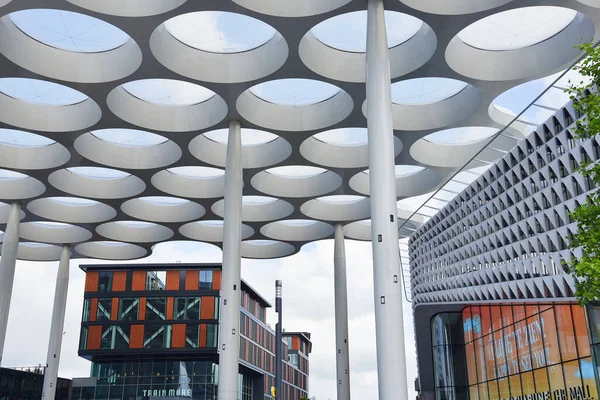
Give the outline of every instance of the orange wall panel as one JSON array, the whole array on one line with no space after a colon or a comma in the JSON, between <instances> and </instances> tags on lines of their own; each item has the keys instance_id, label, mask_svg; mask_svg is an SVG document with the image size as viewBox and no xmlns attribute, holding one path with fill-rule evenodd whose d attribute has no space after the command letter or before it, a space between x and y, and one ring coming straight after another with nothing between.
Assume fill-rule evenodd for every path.
<instances>
[{"instance_id":1,"label":"orange wall panel","mask_svg":"<svg viewBox=\"0 0 600 400\"><path fill-rule=\"evenodd\" d=\"M179 290L180 273L179 269L174 271L167 271L166 278L166 290Z\"/></svg>"},{"instance_id":2,"label":"orange wall panel","mask_svg":"<svg viewBox=\"0 0 600 400\"><path fill-rule=\"evenodd\" d=\"M171 347L174 348L184 348L186 340L185 341L186 335L186 325L184 324L175 324L173 325L172 336L172 342Z\"/></svg>"},{"instance_id":3,"label":"orange wall panel","mask_svg":"<svg viewBox=\"0 0 600 400\"><path fill-rule=\"evenodd\" d=\"M87 272L86 275L85 292L96 292L98 288L98 282L99 274L96 270L95 272Z\"/></svg>"},{"instance_id":4,"label":"orange wall panel","mask_svg":"<svg viewBox=\"0 0 600 400\"><path fill-rule=\"evenodd\" d=\"M144 334L144 325L132 325L130 329L130 348L134 349L138 349L143 348Z\"/></svg>"},{"instance_id":5,"label":"orange wall panel","mask_svg":"<svg viewBox=\"0 0 600 400\"><path fill-rule=\"evenodd\" d=\"M102 332L102 326L91 326L88 328L88 332L87 349L90 350L96 350L100 349L101 340Z\"/></svg>"},{"instance_id":6,"label":"orange wall panel","mask_svg":"<svg viewBox=\"0 0 600 400\"><path fill-rule=\"evenodd\" d=\"M206 347L207 343L207 325L205 324L201 324L200 327L200 342L199 346L202 347Z\"/></svg>"},{"instance_id":7,"label":"orange wall panel","mask_svg":"<svg viewBox=\"0 0 600 400\"><path fill-rule=\"evenodd\" d=\"M141 297L139 303L139 312L138 316L139 320L145 320L146 310L146 299L145 297Z\"/></svg>"},{"instance_id":8,"label":"orange wall panel","mask_svg":"<svg viewBox=\"0 0 600 400\"><path fill-rule=\"evenodd\" d=\"M96 321L97 317L98 301L98 299L97 298L93 298L92 300L91 298L90 311L90 315L89 320L92 322Z\"/></svg>"},{"instance_id":9,"label":"orange wall panel","mask_svg":"<svg viewBox=\"0 0 600 400\"><path fill-rule=\"evenodd\" d=\"M124 271L120 271L118 272L114 272L113 275L112 290L115 291L125 291L126 287L126 277L127 273Z\"/></svg>"},{"instance_id":10,"label":"orange wall panel","mask_svg":"<svg viewBox=\"0 0 600 400\"><path fill-rule=\"evenodd\" d=\"M111 315L111 319L112 321L116 321L118 319L119 299L117 298L113 298L112 300Z\"/></svg>"},{"instance_id":11,"label":"orange wall panel","mask_svg":"<svg viewBox=\"0 0 600 400\"><path fill-rule=\"evenodd\" d=\"M167 298L166 313L166 318L167 320L171 320L173 319L174 299L173 297L169 297Z\"/></svg>"},{"instance_id":12,"label":"orange wall panel","mask_svg":"<svg viewBox=\"0 0 600 400\"><path fill-rule=\"evenodd\" d=\"M300 339L297 337L293 337L292 340L292 349L295 350L299 350L300 348Z\"/></svg>"},{"instance_id":13,"label":"orange wall panel","mask_svg":"<svg viewBox=\"0 0 600 400\"><path fill-rule=\"evenodd\" d=\"M215 290L221 290L221 281L222 271L218 270L214 270L216 271L213 271L213 278L212 289Z\"/></svg>"},{"instance_id":14,"label":"orange wall panel","mask_svg":"<svg viewBox=\"0 0 600 400\"><path fill-rule=\"evenodd\" d=\"M198 290L199 284L199 271L197 270L187 270L186 272L185 285L185 290Z\"/></svg>"},{"instance_id":15,"label":"orange wall panel","mask_svg":"<svg viewBox=\"0 0 600 400\"><path fill-rule=\"evenodd\" d=\"M203 319L214 319L214 314L215 310L214 303L214 297L208 296L203 296L201 299L201 313L200 318Z\"/></svg>"},{"instance_id":16,"label":"orange wall panel","mask_svg":"<svg viewBox=\"0 0 600 400\"><path fill-rule=\"evenodd\" d=\"M147 272L145 271L133 271L132 278L132 290L135 291L141 291L145 290L146 284L146 280Z\"/></svg>"}]
</instances>

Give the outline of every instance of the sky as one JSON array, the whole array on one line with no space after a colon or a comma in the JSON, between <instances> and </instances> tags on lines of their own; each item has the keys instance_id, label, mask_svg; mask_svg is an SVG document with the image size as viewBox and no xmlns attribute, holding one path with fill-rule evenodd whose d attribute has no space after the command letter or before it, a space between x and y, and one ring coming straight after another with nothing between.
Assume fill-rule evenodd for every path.
<instances>
[{"instance_id":1,"label":"sky","mask_svg":"<svg viewBox=\"0 0 600 400\"><path fill-rule=\"evenodd\" d=\"M290 331L307 331L312 333L313 351L311 355L310 394L320 400L336 399L333 281L333 241L320 241L304 247L300 253L284 259L267 261L242 260L242 277L265 297L274 303L274 280L282 279L284 287L284 327ZM57 263L35 263L18 261L17 266L3 366L33 366L45 363L57 267ZM348 278L351 376L352 396L357 399L377 399L377 384L371 248L371 244L346 240ZM103 51L120 45L128 39L123 32L89 18L55 15L49 18L47 14L35 12L14 16L13 21L35 38L64 50L83 52ZM167 27L194 47L210 51L232 52L248 50L262 44L274 34L270 27L235 17L221 17L216 19L207 17L201 25L185 18ZM72 261L69 292L59 375L68 378L89 376L90 363L77 356L83 300L84 273L78 268L80 261ZM348 51L364 51L364 12L353 15L342 17L329 26L319 26L314 33L321 40L327 40ZM158 246L152 256L143 261L148 263L185 262L221 262L221 252L213 246L173 243ZM300 105L330 96L331 87L313 88L300 96L295 86L303 87L307 82L288 82L289 93L282 92L280 85L275 92L269 85L254 89L256 94L265 97L281 96L276 100L289 105ZM517 113L551 82L546 79L532 83L497 98L497 105ZM407 301L404 306L409 397L414 398L413 383L417 373L411 306ZM207 94L192 87L177 87L176 95L158 96L157 101L168 101L172 105L187 104ZM397 45L405 41L409 32L392 28L409 24L411 32L419 29L420 23L409 18L404 24L393 23L388 36L391 44ZM51 105L75 102L79 93L53 92L42 100ZM39 99L39 91L27 92L31 87L15 86L5 79L0 90L5 91L16 90L26 97ZM525 120L540 123L548 114L548 110L536 107L526 113ZM564 95L554 90L545 101L549 104L561 100ZM129 84L130 91L148 91L147 96L156 95L146 88ZM269 311L268 319L274 327L275 312ZM404 203L413 210L418 201ZM357 140L358 136L350 135L349 140ZM385 16L393 21L399 16ZM214 32L222 33L211 37ZM503 45L513 46L512 42Z\"/></svg>"},{"instance_id":2,"label":"sky","mask_svg":"<svg viewBox=\"0 0 600 400\"><path fill-rule=\"evenodd\" d=\"M283 302L284 328L289 331L307 331L312 333L313 351L310 357L311 368L308 393L320 400L336 399L333 258L333 240L326 240L307 245L297 255L277 260L242 260L242 278L274 305L274 281L279 279L283 280ZM58 263L39 263L19 261L17 265L3 363L4 367L31 366L45 364ZM352 396L358 399L377 399L377 384L371 243L346 240L347 272L349 300L349 338L351 369L350 373ZM77 356L77 352L83 303L84 274L78 266L87 261L73 260L71 264L68 298L59 376L68 378L89 376L91 363ZM221 252L217 247L196 243L159 244L152 256L143 260L150 263L185 262L221 262ZM416 359L410 303L404 303L409 398L414 398L413 383L416 376ZM275 327L276 315L273 309L267 312L268 323Z\"/></svg>"}]
</instances>

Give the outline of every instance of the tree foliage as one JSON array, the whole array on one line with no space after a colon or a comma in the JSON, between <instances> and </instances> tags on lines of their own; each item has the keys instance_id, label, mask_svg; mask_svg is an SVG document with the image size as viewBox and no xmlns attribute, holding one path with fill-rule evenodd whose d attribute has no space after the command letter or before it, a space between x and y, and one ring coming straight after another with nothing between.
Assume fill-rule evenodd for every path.
<instances>
[{"instance_id":1,"label":"tree foliage","mask_svg":"<svg viewBox=\"0 0 600 400\"><path fill-rule=\"evenodd\" d=\"M596 189L590 193L585 203L577 207L571 215L571 219L577 223L578 230L570 242L571 249L581 248L583 254L578 258L573 259L569 265L571 271L575 276L577 283L576 296L581 305L600 299L600 192ZM567 91L573 101L574 108L583 116L575 123L574 135L579 139L593 138L600 133L600 96L597 90L597 85L600 80L600 47L595 47L591 44L587 43L578 46L588 56L574 68L583 78L577 82L571 82ZM600 187L600 162L591 162L579 164L578 172L591 179L596 187Z\"/></svg>"}]
</instances>

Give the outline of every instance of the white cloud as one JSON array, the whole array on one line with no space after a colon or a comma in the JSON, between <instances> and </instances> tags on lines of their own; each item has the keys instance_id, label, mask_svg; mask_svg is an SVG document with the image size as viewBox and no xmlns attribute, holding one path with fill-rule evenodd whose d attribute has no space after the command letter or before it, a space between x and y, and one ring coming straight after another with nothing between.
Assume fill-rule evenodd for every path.
<instances>
[{"instance_id":1,"label":"white cloud","mask_svg":"<svg viewBox=\"0 0 600 400\"><path fill-rule=\"evenodd\" d=\"M289 331L308 331L312 333L313 351L311 358L310 395L322 400L336 399L333 275L333 241L324 241L304 247L300 253L286 259L265 261L242 260L242 277L269 301L274 302L274 280L283 279L284 301L284 327ZM17 267L3 366L32 366L45 363L57 267L57 263L39 263L19 262ZM352 397L372 399L377 397L376 359L371 250L371 243L346 241L348 275L350 347ZM89 375L89 362L78 357L77 352L83 299L84 273L78 268L79 262L74 260L71 264L70 281L64 340L61 356L60 377L80 377ZM221 256L218 249L197 244L184 244L156 246L154 255L142 262L219 262ZM412 383L416 376L416 362L410 303L404 306L409 391L412 398ZM268 314L268 320L274 327L276 315L272 309Z\"/></svg>"}]
</instances>

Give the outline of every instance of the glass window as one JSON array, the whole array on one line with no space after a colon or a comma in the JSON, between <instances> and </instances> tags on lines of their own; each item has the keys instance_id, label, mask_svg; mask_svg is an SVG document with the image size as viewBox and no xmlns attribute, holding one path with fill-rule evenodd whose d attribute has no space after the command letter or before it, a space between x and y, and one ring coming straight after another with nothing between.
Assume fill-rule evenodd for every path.
<instances>
[{"instance_id":1,"label":"glass window","mask_svg":"<svg viewBox=\"0 0 600 400\"><path fill-rule=\"evenodd\" d=\"M471 314L471 307L467 307L462 311L463 323L464 339L465 343L471 342L473 339L473 332Z\"/></svg>"},{"instance_id":2,"label":"glass window","mask_svg":"<svg viewBox=\"0 0 600 400\"><path fill-rule=\"evenodd\" d=\"M535 387L536 393L540 393L547 392L550 390L548 379L547 370L546 368L541 368L534 371L534 375Z\"/></svg>"},{"instance_id":3,"label":"glass window","mask_svg":"<svg viewBox=\"0 0 600 400\"><path fill-rule=\"evenodd\" d=\"M519 369L514 371L513 373L528 371L532 369L531 362L531 356L529 342L529 336L527 330L527 320L523 320L514 324L514 329L515 339L517 350L517 365Z\"/></svg>"},{"instance_id":4,"label":"glass window","mask_svg":"<svg viewBox=\"0 0 600 400\"><path fill-rule=\"evenodd\" d=\"M504 341L504 348L505 354L506 370L509 376L515 374L519 372L519 360L517 343L516 338L514 325L510 325L504 328L503 327Z\"/></svg>"},{"instance_id":5,"label":"glass window","mask_svg":"<svg viewBox=\"0 0 600 400\"><path fill-rule=\"evenodd\" d=\"M153 321L157 321L166 320L166 298L162 297L148 297L146 303L146 320Z\"/></svg>"},{"instance_id":6,"label":"glass window","mask_svg":"<svg viewBox=\"0 0 600 400\"><path fill-rule=\"evenodd\" d=\"M166 348L170 348L172 325L146 325L144 331L144 348L154 348L159 349ZM153 364L157 364L156 362Z\"/></svg>"},{"instance_id":7,"label":"glass window","mask_svg":"<svg viewBox=\"0 0 600 400\"><path fill-rule=\"evenodd\" d=\"M207 347L217 347L218 334L218 330L217 325L211 324L207 326Z\"/></svg>"},{"instance_id":8,"label":"glass window","mask_svg":"<svg viewBox=\"0 0 600 400\"><path fill-rule=\"evenodd\" d=\"M87 348L87 344L88 328L86 327L81 327L80 337L79 346L79 350L81 351L86 349Z\"/></svg>"},{"instance_id":9,"label":"glass window","mask_svg":"<svg viewBox=\"0 0 600 400\"><path fill-rule=\"evenodd\" d=\"M513 375L509 377L509 382L511 395L512 397L517 396L521 396L522 394L521 382L520 375L516 374L518 375Z\"/></svg>"},{"instance_id":10,"label":"glass window","mask_svg":"<svg viewBox=\"0 0 600 400\"><path fill-rule=\"evenodd\" d=\"M510 393L509 380L508 378L503 378L498 380L499 398L502 399L507 399L511 397Z\"/></svg>"},{"instance_id":11,"label":"glass window","mask_svg":"<svg viewBox=\"0 0 600 400\"><path fill-rule=\"evenodd\" d=\"M191 298L187 298L187 303L186 307L187 313L187 319L190 320L200 320L201 298L199 297L189 297Z\"/></svg>"},{"instance_id":12,"label":"glass window","mask_svg":"<svg viewBox=\"0 0 600 400\"><path fill-rule=\"evenodd\" d=\"M119 309L118 320L125 321L134 321L138 320L139 299L135 298L119 298Z\"/></svg>"},{"instance_id":13,"label":"glass window","mask_svg":"<svg viewBox=\"0 0 600 400\"><path fill-rule=\"evenodd\" d=\"M200 271L199 276L199 288L202 289L212 289L213 273L212 269L208 271Z\"/></svg>"},{"instance_id":14,"label":"glass window","mask_svg":"<svg viewBox=\"0 0 600 400\"><path fill-rule=\"evenodd\" d=\"M599 399L598 394L595 375L595 367L590 357L588 357L580 360L580 368L581 374L583 381L585 396L590 399Z\"/></svg>"},{"instance_id":15,"label":"glass window","mask_svg":"<svg viewBox=\"0 0 600 400\"><path fill-rule=\"evenodd\" d=\"M84 299L83 313L82 317L82 321L85 322L89 321L90 315L91 303L91 299Z\"/></svg>"},{"instance_id":16,"label":"glass window","mask_svg":"<svg viewBox=\"0 0 600 400\"><path fill-rule=\"evenodd\" d=\"M600 343L600 306L593 305L588 306L588 310L590 321L591 334L592 338L592 343L597 344L595 343Z\"/></svg>"},{"instance_id":17,"label":"glass window","mask_svg":"<svg viewBox=\"0 0 600 400\"><path fill-rule=\"evenodd\" d=\"M554 365L547 368L549 378L550 390L555 391L564 390L565 388L563 373L562 366L560 365Z\"/></svg>"},{"instance_id":18,"label":"glass window","mask_svg":"<svg viewBox=\"0 0 600 400\"><path fill-rule=\"evenodd\" d=\"M476 339L474 343L477 369L478 382L483 382L487 381L486 366L486 359L483 339L482 338Z\"/></svg>"},{"instance_id":19,"label":"glass window","mask_svg":"<svg viewBox=\"0 0 600 400\"><path fill-rule=\"evenodd\" d=\"M102 292L105 291L111 291L112 289L112 282L113 272L111 271L100 271L98 280L99 284L98 287L98 291Z\"/></svg>"},{"instance_id":20,"label":"glass window","mask_svg":"<svg viewBox=\"0 0 600 400\"><path fill-rule=\"evenodd\" d=\"M470 386L469 391L470 389L470 400L478 400L479 398L478 386L476 385L474 386Z\"/></svg>"},{"instance_id":21,"label":"glass window","mask_svg":"<svg viewBox=\"0 0 600 400\"><path fill-rule=\"evenodd\" d=\"M175 297L174 300L174 314L173 319L176 320L185 320L186 318L186 304L187 298L179 297Z\"/></svg>"},{"instance_id":22,"label":"glass window","mask_svg":"<svg viewBox=\"0 0 600 400\"><path fill-rule=\"evenodd\" d=\"M573 361L567 362L563 364L563 368L566 385L566 389L568 390L572 388L576 388L582 386L581 374L579 362L577 360Z\"/></svg>"},{"instance_id":23,"label":"glass window","mask_svg":"<svg viewBox=\"0 0 600 400\"><path fill-rule=\"evenodd\" d=\"M575 337L573 327L573 323L571 315L570 306L568 305L555 305L556 324L558 329L558 336L562 359L564 361L572 360L577 358L577 353Z\"/></svg>"},{"instance_id":24,"label":"glass window","mask_svg":"<svg viewBox=\"0 0 600 400\"><path fill-rule=\"evenodd\" d=\"M521 374L521 380L523 395L527 395L532 394L536 392L534 381L533 373L532 371L528 371Z\"/></svg>"},{"instance_id":25,"label":"glass window","mask_svg":"<svg viewBox=\"0 0 600 400\"><path fill-rule=\"evenodd\" d=\"M185 347L194 348L198 348L199 346L199 325L192 325L188 324L186 327L186 343Z\"/></svg>"},{"instance_id":26,"label":"glass window","mask_svg":"<svg viewBox=\"0 0 600 400\"><path fill-rule=\"evenodd\" d=\"M544 329L544 342L546 362L549 365L560 363L560 352L557 334L556 330L557 328L553 309L549 309L540 313L540 320Z\"/></svg>"},{"instance_id":27,"label":"glass window","mask_svg":"<svg viewBox=\"0 0 600 400\"><path fill-rule=\"evenodd\" d=\"M104 298L102 299L98 299L98 303L97 314L96 320L99 322L104 321L110 321L111 319L112 299L110 298Z\"/></svg>"},{"instance_id":28,"label":"glass window","mask_svg":"<svg viewBox=\"0 0 600 400\"><path fill-rule=\"evenodd\" d=\"M502 328L502 319L501 310L500 306L491 306L490 309L491 319L492 331L496 331Z\"/></svg>"},{"instance_id":29,"label":"glass window","mask_svg":"<svg viewBox=\"0 0 600 400\"><path fill-rule=\"evenodd\" d=\"M579 356L581 358L590 356L591 352L590 347L588 333L585 316L584 309L577 305L573 305L571 309L572 313L576 337L577 345Z\"/></svg>"},{"instance_id":30,"label":"glass window","mask_svg":"<svg viewBox=\"0 0 600 400\"><path fill-rule=\"evenodd\" d=\"M545 330L538 314L527 319L527 328L531 354L531 361L533 369L541 368L546 366L546 360L544 342L543 338L545 334Z\"/></svg>"}]
</instances>

